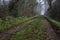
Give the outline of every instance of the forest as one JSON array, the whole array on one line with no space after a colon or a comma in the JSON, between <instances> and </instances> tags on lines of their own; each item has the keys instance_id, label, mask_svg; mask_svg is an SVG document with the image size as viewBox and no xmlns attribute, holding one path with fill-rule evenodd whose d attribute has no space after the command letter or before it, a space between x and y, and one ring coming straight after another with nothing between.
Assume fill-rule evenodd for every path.
<instances>
[{"instance_id":1,"label":"forest","mask_svg":"<svg viewBox=\"0 0 60 40\"><path fill-rule=\"evenodd\" d=\"M60 40L60 0L0 0L0 40Z\"/></svg>"}]
</instances>

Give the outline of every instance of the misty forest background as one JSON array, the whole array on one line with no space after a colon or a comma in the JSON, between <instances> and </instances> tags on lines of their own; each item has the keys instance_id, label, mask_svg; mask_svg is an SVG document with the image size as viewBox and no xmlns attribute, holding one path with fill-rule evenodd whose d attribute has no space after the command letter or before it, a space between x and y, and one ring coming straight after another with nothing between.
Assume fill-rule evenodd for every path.
<instances>
[{"instance_id":1,"label":"misty forest background","mask_svg":"<svg viewBox=\"0 0 60 40\"><path fill-rule=\"evenodd\" d=\"M41 0L40 2L36 0L0 0L0 26L3 26L1 28L4 26L9 26L10 25L17 24L23 20L23 22L25 17L26 19L37 15L41 16L41 14L49 18L53 19L57 21L60 21L60 6L59 2L60 2L59 0L42 0L44 1ZM43 5L43 6L42 7L42 5ZM17 21L18 20L20 21ZM54 22L55 22L55 21L54 20ZM60 24L60 23L59 22L59 24Z\"/></svg>"}]
</instances>

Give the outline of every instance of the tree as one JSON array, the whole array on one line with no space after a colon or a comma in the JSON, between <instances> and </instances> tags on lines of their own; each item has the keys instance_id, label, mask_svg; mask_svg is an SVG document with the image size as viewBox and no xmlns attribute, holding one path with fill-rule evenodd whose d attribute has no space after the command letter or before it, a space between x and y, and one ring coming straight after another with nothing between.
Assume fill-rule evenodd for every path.
<instances>
[{"instance_id":1,"label":"tree","mask_svg":"<svg viewBox=\"0 0 60 40\"><path fill-rule=\"evenodd\" d=\"M56 0L56 1L53 5L53 7L52 5L50 9L49 7L49 11L48 9L47 13L48 11L47 15L48 15L52 18L56 20L60 21L60 0Z\"/></svg>"}]
</instances>

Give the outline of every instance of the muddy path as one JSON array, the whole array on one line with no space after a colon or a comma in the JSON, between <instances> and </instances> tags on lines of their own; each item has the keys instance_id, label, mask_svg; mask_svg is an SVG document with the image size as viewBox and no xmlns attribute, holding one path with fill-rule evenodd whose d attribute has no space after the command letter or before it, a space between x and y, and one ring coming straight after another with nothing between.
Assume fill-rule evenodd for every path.
<instances>
[{"instance_id":1,"label":"muddy path","mask_svg":"<svg viewBox=\"0 0 60 40\"><path fill-rule=\"evenodd\" d=\"M32 19L28 21L16 26L4 31L0 33L0 40L8 40L9 39L11 35L13 35L20 30L26 26L30 24L28 23L34 22L32 21L36 20L36 18L34 19Z\"/></svg>"},{"instance_id":2,"label":"muddy path","mask_svg":"<svg viewBox=\"0 0 60 40\"><path fill-rule=\"evenodd\" d=\"M45 20L45 23L47 27L46 32L46 40L60 40L60 38L53 28L52 29L53 26L47 21L49 20Z\"/></svg>"}]
</instances>

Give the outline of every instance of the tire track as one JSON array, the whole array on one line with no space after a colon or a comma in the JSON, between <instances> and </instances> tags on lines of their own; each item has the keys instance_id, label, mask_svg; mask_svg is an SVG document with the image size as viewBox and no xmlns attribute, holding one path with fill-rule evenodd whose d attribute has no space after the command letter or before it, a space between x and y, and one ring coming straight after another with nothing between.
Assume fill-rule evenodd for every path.
<instances>
[{"instance_id":1,"label":"tire track","mask_svg":"<svg viewBox=\"0 0 60 40\"><path fill-rule=\"evenodd\" d=\"M17 26L11 28L1 33L0 34L0 40L7 40L11 37L10 36L14 34L26 26L30 24L28 23L34 22L32 21L36 20L36 17L35 19L31 19L31 20L23 23Z\"/></svg>"},{"instance_id":2,"label":"tire track","mask_svg":"<svg viewBox=\"0 0 60 40\"><path fill-rule=\"evenodd\" d=\"M47 40L60 40L60 38L56 33L52 27L52 25L48 22L49 21L45 19L45 23L47 27L46 34L47 32L46 36L47 34L46 39Z\"/></svg>"}]
</instances>

